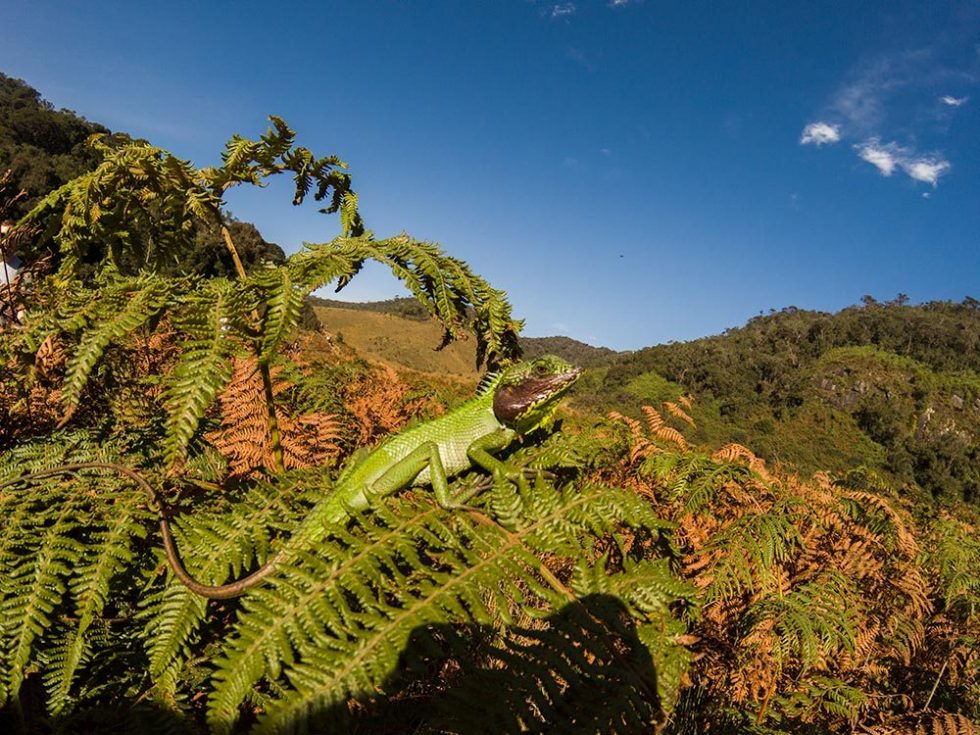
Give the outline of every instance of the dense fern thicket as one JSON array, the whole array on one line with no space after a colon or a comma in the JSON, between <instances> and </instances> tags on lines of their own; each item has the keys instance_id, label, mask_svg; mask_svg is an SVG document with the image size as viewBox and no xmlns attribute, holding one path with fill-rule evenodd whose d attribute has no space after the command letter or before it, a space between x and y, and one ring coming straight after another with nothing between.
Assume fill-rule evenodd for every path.
<instances>
[{"instance_id":1,"label":"dense fern thicket","mask_svg":"<svg viewBox=\"0 0 980 735\"><path fill-rule=\"evenodd\" d=\"M671 537L682 578L698 591L689 624L695 658L667 732L975 732L980 714L980 612L976 571L966 571L980 560L979 513L965 505L941 514L865 477L835 482L822 473L809 480L771 470L747 448L731 443L711 453L691 448L678 429L694 430L688 406L668 403L661 412L644 406L642 421L612 414L626 436L628 455L600 463L602 480L631 487L650 502L658 516L675 524Z\"/></svg>"}]
</instances>

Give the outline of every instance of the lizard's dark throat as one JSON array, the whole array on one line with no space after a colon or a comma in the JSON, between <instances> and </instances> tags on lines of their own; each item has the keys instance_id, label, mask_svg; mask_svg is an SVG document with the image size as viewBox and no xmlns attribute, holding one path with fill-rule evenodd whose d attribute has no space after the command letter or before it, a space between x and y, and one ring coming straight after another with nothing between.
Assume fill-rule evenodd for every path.
<instances>
[{"instance_id":1,"label":"lizard's dark throat","mask_svg":"<svg viewBox=\"0 0 980 735\"><path fill-rule=\"evenodd\" d=\"M525 378L518 384L503 387L496 392L493 401L493 411L496 418L507 425L523 417L529 409L546 401L573 383L578 377L580 370L540 378L530 376Z\"/></svg>"}]
</instances>

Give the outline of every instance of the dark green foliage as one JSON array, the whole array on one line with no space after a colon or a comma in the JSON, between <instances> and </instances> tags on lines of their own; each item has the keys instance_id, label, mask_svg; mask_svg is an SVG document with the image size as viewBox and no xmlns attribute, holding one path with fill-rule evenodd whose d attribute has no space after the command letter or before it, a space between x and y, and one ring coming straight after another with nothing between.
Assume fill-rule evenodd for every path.
<instances>
[{"instance_id":1,"label":"dark green foliage","mask_svg":"<svg viewBox=\"0 0 980 735\"><path fill-rule=\"evenodd\" d=\"M606 347L596 347L567 337L555 336L557 337L523 338L521 342L526 355L530 359L549 354L561 357L572 363L584 367L597 367L610 364L619 354Z\"/></svg>"},{"instance_id":2,"label":"dark green foliage","mask_svg":"<svg viewBox=\"0 0 980 735\"><path fill-rule=\"evenodd\" d=\"M102 158L98 152L87 147L85 143L90 135L109 133L103 126L87 121L66 110L56 110L40 97L39 93L22 81L0 73L0 172L11 169L17 187L26 190L29 195L12 214L16 218L27 212L39 198L79 175L94 168Z\"/></svg>"},{"instance_id":3,"label":"dark green foliage","mask_svg":"<svg viewBox=\"0 0 980 735\"><path fill-rule=\"evenodd\" d=\"M12 172L12 186L27 193L5 216L16 220L32 209L43 196L81 175L95 169L104 159L105 149L88 144L90 136L110 134L105 127L85 120L66 110L56 110L33 89L23 82L0 73L0 173L8 169ZM159 262L159 272L169 275L190 274L210 276L235 274L235 267L216 223L210 220L195 220L192 225L188 247L182 258ZM246 271L267 262L280 263L285 256L279 247L264 240L253 225L227 218L227 224ZM79 255L83 263L91 265L100 262L105 255L105 242L90 241ZM25 256L29 261L43 253L49 238L41 238ZM137 270L142 264L124 256L120 265L125 271ZM120 133L109 138L115 143L128 143L130 138Z\"/></svg>"},{"instance_id":4,"label":"dark green foliage","mask_svg":"<svg viewBox=\"0 0 980 735\"><path fill-rule=\"evenodd\" d=\"M405 318L420 320L427 320L430 316L429 312L414 298L398 297L387 300L374 302L348 302L318 297L311 297L310 301L315 306L331 307L391 314Z\"/></svg>"}]
</instances>

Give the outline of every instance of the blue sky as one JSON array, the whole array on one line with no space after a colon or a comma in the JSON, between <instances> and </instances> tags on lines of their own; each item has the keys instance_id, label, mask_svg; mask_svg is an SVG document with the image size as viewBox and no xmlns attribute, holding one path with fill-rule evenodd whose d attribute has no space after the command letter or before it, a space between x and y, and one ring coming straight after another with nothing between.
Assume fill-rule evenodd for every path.
<instances>
[{"instance_id":1,"label":"blue sky","mask_svg":"<svg viewBox=\"0 0 980 735\"><path fill-rule=\"evenodd\" d=\"M368 225L379 237L403 231L440 244L508 293L530 336L561 334L622 350L716 333L769 309L790 306L836 311L870 293L883 301L905 292L914 302L980 296L980 10L976 2L740 3L637 0L355 1L310 3L62 2L4 0L0 36L0 70L29 82L55 105L152 141L199 165L214 163L230 134L259 135L269 113L283 116L312 151L347 159ZM289 251L336 235L336 220L290 204L284 185L230 196L230 209ZM356 300L392 297L400 286L378 269L367 269L340 297Z\"/></svg>"}]
</instances>

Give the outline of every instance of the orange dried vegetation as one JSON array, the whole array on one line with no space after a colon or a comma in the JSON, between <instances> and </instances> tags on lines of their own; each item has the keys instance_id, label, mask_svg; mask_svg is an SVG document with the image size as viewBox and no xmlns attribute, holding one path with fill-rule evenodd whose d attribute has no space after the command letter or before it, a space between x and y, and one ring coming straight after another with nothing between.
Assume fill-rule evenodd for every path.
<instances>
[{"instance_id":1,"label":"orange dried vegetation","mask_svg":"<svg viewBox=\"0 0 980 735\"><path fill-rule=\"evenodd\" d=\"M276 469L276 459L268 406L258 362L254 357L234 359L233 378L217 398L220 415L220 427L206 435L207 439L228 459L231 475L246 476L260 469ZM286 468L318 466L331 462L339 453L338 439L341 434L341 425L334 414L314 412L291 417L277 400L274 408L280 435L283 463ZM272 368L273 398L278 398L291 387L290 383L280 378L281 370Z\"/></svg>"},{"instance_id":2,"label":"orange dried vegetation","mask_svg":"<svg viewBox=\"0 0 980 735\"><path fill-rule=\"evenodd\" d=\"M712 722L712 711L734 708L762 724L771 714L780 723L794 722L825 732L847 732L972 735L979 731L963 713L928 710L936 687L949 692L978 686L980 671L980 614L953 616L943 600L935 568L928 566L928 521L916 518L896 499L839 486L822 473L807 481L768 467L746 447L730 443L709 457L674 439L659 412L646 406L644 423L615 413L609 416L628 427L627 446L620 463L597 479L632 488L653 503L658 515L676 524L673 540L681 554L680 573L699 590L703 603L691 631L698 639L689 683L699 691L692 732ZM670 415L688 423L668 406Z\"/></svg>"},{"instance_id":3,"label":"orange dried vegetation","mask_svg":"<svg viewBox=\"0 0 980 735\"><path fill-rule=\"evenodd\" d=\"M364 446L380 437L397 431L409 420L424 413L439 413L443 408L427 396L409 399L410 386L403 381L395 370L387 365L375 367L350 383L345 392L345 406L357 423L357 443Z\"/></svg>"}]
</instances>

